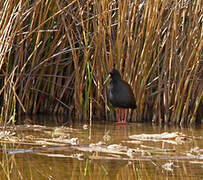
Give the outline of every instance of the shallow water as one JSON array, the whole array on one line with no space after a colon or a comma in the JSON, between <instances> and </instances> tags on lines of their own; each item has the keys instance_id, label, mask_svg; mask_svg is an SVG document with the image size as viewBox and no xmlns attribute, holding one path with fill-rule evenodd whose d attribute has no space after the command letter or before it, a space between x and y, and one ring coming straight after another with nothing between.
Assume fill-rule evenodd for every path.
<instances>
[{"instance_id":1,"label":"shallow water","mask_svg":"<svg viewBox=\"0 0 203 180\"><path fill-rule=\"evenodd\" d=\"M25 122L31 126L17 126L17 128L11 127L7 129L11 132L15 132L14 136L8 140L1 138L1 151L0 155L1 159L0 174L1 179L52 179L56 180L69 179L144 179L203 179L203 127L200 126L196 127L183 128L171 126L157 126L147 123L130 123L125 126L119 126L112 122L94 121L91 128L88 123L77 122L73 123L63 123L68 121L62 117L56 117L40 116L29 118L22 118L20 122ZM176 132L182 133L191 139L175 144L169 142L157 141L142 141L136 140L132 141L128 136L142 134L159 134L165 132L171 133ZM98 151L84 150L89 144L103 142L106 146L115 144L142 151L135 153L134 157L130 157L125 154L120 154L116 152L108 153ZM75 146L81 146L81 150L71 148L70 143L64 144L64 139L71 139L78 138ZM71 128L65 131L56 129L58 127L62 125ZM62 140L62 142L53 143L50 139L56 137ZM33 124L40 124L44 126L33 126ZM157 149L161 150L160 154ZM55 123L47 123L51 121Z\"/></svg>"}]
</instances>

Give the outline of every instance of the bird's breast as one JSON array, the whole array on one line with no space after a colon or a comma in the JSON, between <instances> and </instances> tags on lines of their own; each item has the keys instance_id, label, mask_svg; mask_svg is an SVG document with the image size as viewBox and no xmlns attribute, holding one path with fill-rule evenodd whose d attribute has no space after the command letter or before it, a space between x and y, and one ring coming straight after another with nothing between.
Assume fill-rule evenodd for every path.
<instances>
[{"instance_id":1,"label":"bird's breast","mask_svg":"<svg viewBox=\"0 0 203 180\"><path fill-rule=\"evenodd\" d=\"M132 91L129 86L121 81L111 81L109 86L108 93L108 98L113 107L126 108L136 108L136 103L135 98Z\"/></svg>"}]
</instances>

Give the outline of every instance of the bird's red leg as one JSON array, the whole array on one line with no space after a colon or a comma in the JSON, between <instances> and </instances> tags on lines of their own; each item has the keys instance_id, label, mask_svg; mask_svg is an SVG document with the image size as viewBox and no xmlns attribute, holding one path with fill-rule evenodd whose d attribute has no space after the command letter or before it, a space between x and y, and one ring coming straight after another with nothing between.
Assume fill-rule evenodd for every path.
<instances>
[{"instance_id":1,"label":"bird's red leg","mask_svg":"<svg viewBox=\"0 0 203 180\"><path fill-rule=\"evenodd\" d=\"M116 123L118 123L122 122L120 121L120 117L121 111L119 107L117 110L117 117L118 115L117 119L118 117L118 122Z\"/></svg>"},{"instance_id":2,"label":"bird's red leg","mask_svg":"<svg viewBox=\"0 0 203 180\"><path fill-rule=\"evenodd\" d=\"M122 120L123 121L120 120L121 112L120 107L118 110L118 120L117 124L122 125L126 125L126 117L127 109L125 109L125 117L124 121Z\"/></svg>"},{"instance_id":3,"label":"bird's red leg","mask_svg":"<svg viewBox=\"0 0 203 180\"><path fill-rule=\"evenodd\" d=\"M124 119L123 123L126 124L127 120L126 122L127 114L127 109L125 109L124 112Z\"/></svg>"}]
</instances>

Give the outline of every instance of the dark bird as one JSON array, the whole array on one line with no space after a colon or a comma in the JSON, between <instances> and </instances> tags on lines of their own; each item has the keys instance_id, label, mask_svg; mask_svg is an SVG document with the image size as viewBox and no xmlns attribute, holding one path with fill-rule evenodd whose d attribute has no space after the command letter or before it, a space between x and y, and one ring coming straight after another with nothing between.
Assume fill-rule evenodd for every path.
<instances>
[{"instance_id":1,"label":"dark bird","mask_svg":"<svg viewBox=\"0 0 203 180\"><path fill-rule=\"evenodd\" d=\"M131 88L131 87L126 81L122 80L121 76L118 70L114 69L113 69L109 72L109 76L111 79L108 91L108 99L112 105L114 107L119 109L117 110L118 116L118 124L126 124L126 120L127 110L128 108L135 109L136 107L136 102L135 97ZM121 112L120 108L124 108L125 109L124 114L124 120L121 121L120 116L120 112ZM104 83L108 80L106 79Z\"/></svg>"}]
</instances>

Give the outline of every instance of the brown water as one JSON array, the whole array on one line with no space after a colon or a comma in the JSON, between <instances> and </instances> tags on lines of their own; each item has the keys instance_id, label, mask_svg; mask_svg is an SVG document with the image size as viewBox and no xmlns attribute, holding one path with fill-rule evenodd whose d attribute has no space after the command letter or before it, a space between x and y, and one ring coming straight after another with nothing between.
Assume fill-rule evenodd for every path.
<instances>
[{"instance_id":1,"label":"brown water","mask_svg":"<svg viewBox=\"0 0 203 180\"><path fill-rule=\"evenodd\" d=\"M51 124L46 122L53 121L53 117L42 116L31 119L27 118L26 120L22 118L28 124L36 124L47 125L42 127L32 126L16 126L19 128L10 128L10 132L16 132L15 136L8 141L4 140L1 141L1 154L0 179L36 179L40 180L49 179L59 180L68 179L91 179L95 180L104 179L148 179L203 179L203 126L186 128L162 126L154 126L148 123L130 123L125 126L118 126L111 122L97 121L93 121L92 128L86 123L62 123L67 120L60 117L54 117L54 123ZM58 143L54 144L48 144L48 138L56 136L55 127L61 126L61 124L65 125L72 128L68 133L60 132L60 139L65 139L78 138L78 146L86 147L92 143L104 142L107 145L117 144L139 150L147 150L136 154L133 158L128 156L115 153L97 152L87 152L70 148L70 146ZM181 143L175 144L160 141L156 142L152 141L137 141L132 144L132 139L128 139L130 135L145 134L158 134L165 132L179 132L184 134L189 137L192 137L192 140L186 140ZM156 149L169 150L169 151L158 153ZM172 165L166 168L167 163ZM41 138L41 146L39 140ZM17 139L15 143L15 138ZM155 149L155 151L150 151Z\"/></svg>"}]
</instances>

